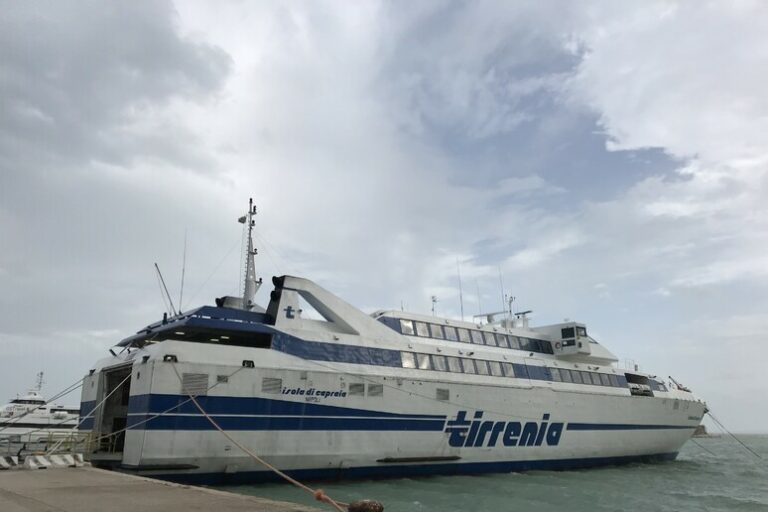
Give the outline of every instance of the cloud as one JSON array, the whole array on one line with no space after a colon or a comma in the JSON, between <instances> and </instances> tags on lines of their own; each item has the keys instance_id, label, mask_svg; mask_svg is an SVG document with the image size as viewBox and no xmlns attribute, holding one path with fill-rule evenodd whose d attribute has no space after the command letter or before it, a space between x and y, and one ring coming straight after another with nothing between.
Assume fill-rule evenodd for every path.
<instances>
[{"instance_id":1,"label":"cloud","mask_svg":"<svg viewBox=\"0 0 768 512\"><path fill-rule=\"evenodd\" d=\"M440 314L459 316L457 259L464 279L465 310L485 309L499 301L499 271L507 291L536 312L535 322L559 321L565 316L589 321L613 350L686 375L706 393L714 386L692 369L689 343L668 351L673 338L715 346L716 337L691 333L700 318L757 314L766 285L759 261L766 248L765 166L764 23L760 4L745 2L737 5L646 3L642 5L515 3L420 3L405 9L384 2L336 6L314 3L270 4L136 3L125 5L82 4L64 9L12 4L0 24L0 95L9 108L0 121L0 235L10 250L0 252L3 285L1 342L12 345L68 347L66 385L80 373L85 354L158 318L163 311L151 265L158 261L176 297L185 228L188 232L187 305L239 290L240 226L234 222L252 194L258 205L259 273L305 275L367 310L407 305L413 311L429 312L431 294L438 294Z\"/></svg>"}]
</instances>

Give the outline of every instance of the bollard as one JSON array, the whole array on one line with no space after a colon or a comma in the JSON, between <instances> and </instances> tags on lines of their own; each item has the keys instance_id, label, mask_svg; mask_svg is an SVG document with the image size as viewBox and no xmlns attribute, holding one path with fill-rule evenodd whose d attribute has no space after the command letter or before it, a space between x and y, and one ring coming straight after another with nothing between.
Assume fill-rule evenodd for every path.
<instances>
[{"instance_id":1,"label":"bollard","mask_svg":"<svg viewBox=\"0 0 768 512\"><path fill-rule=\"evenodd\" d=\"M372 500L365 500L360 500L353 502L348 505L348 512L384 512L384 506L379 502Z\"/></svg>"}]
</instances>

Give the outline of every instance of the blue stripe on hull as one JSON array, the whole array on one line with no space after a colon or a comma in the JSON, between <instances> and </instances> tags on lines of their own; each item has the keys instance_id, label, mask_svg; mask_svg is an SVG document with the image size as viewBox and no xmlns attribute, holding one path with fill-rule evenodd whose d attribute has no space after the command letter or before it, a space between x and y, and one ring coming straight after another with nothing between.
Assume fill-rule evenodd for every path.
<instances>
[{"instance_id":1,"label":"blue stripe on hull","mask_svg":"<svg viewBox=\"0 0 768 512\"><path fill-rule=\"evenodd\" d=\"M610 424L588 423L568 423L566 429L570 431L598 431L621 430L652 430L675 429L695 429L696 425L691 426L679 425L666 425L644 424Z\"/></svg>"},{"instance_id":2,"label":"blue stripe on hull","mask_svg":"<svg viewBox=\"0 0 768 512\"><path fill-rule=\"evenodd\" d=\"M394 413L301 402L253 397L207 396L200 396L196 398L201 407L210 415L226 415L239 414L285 416L326 416L395 418L402 419L422 419L445 420L446 415L408 414ZM199 410L186 395L166 394L146 394L130 396L128 414L152 413L156 414L166 412L180 414L198 414Z\"/></svg>"},{"instance_id":3,"label":"blue stripe on hull","mask_svg":"<svg viewBox=\"0 0 768 512\"><path fill-rule=\"evenodd\" d=\"M232 397L200 396L198 401L203 409L207 412L226 430L251 431L334 431L443 431L447 419L446 415L404 414L254 397ZM211 430L215 428L199 412L195 405L185 395L165 394L147 394L130 396L128 423L129 428L152 430ZM696 426L653 424L612 424L575 422L566 424L567 431L665 430L692 429ZM88 419L82 430L88 430L93 422ZM82 411L93 407L83 403Z\"/></svg>"},{"instance_id":4,"label":"blue stripe on hull","mask_svg":"<svg viewBox=\"0 0 768 512\"><path fill-rule=\"evenodd\" d=\"M394 477L516 472L534 470L565 470L634 463L650 463L675 460L677 452L636 456L629 456L523 461L477 462L441 464L382 465L340 469L308 469L285 471L293 477L302 480L324 480L359 479L377 477ZM281 481L277 475L268 471L258 471L229 474L219 473L194 473L154 474L149 476L176 482L197 485L226 485Z\"/></svg>"},{"instance_id":5,"label":"blue stripe on hull","mask_svg":"<svg viewBox=\"0 0 768 512\"><path fill-rule=\"evenodd\" d=\"M94 419L92 416L87 418L85 417L92 414L96 406L96 401L81 401L79 416L79 421L82 421L79 426L79 430L92 430L94 425Z\"/></svg>"},{"instance_id":6,"label":"blue stripe on hull","mask_svg":"<svg viewBox=\"0 0 768 512\"><path fill-rule=\"evenodd\" d=\"M211 416L224 430L237 431L394 431L431 431L442 432L446 420L384 418L380 419L345 417L341 418L305 417ZM199 431L215 429L208 419L200 415L194 416L162 416L151 419L145 423L141 423L152 415L133 415L128 417L128 427L140 424L137 429L156 430L174 430Z\"/></svg>"}]
</instances>

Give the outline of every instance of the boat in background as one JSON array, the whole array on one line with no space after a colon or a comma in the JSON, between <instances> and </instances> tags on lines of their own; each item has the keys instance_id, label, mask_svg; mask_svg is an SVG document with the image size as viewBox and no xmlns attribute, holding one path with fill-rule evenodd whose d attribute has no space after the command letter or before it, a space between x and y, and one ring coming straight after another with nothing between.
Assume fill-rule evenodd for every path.
<instances>
[{"instance_id":1,"label":"boat in background","mask_svg":"<svg viewBox=\"0 0 768 512\"><path fill-rule=\"evenodd\" d=\"M36 385L24 394L13 399L7 404L0 408L0 443L7 444L39 443L47 441L53 435L70 434L77 425L80 409L67 407L56 404L49 404L42 394L43 378L43 372L37 373Z\"/></svg>"}]
</instances>

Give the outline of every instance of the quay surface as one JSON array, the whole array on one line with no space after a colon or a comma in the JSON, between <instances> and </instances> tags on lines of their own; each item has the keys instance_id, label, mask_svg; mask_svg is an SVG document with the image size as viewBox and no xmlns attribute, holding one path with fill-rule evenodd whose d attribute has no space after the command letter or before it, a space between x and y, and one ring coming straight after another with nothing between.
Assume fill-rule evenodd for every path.
<instances>
[{"instance_id":1,"label":"quay surface","mask_svg":"<svg viewBox=\"0 0 768 512\"><path fill-rule=\"evenodd\" d=\"M139 509L145 512L192 512L196 511L257 512L321 512L318 508L198 487L175 484L153 479L87 467L28 470L12 470L0 471L0 511L5 512L118 512L134 512Z\"/></svg>"}]
</instances>

